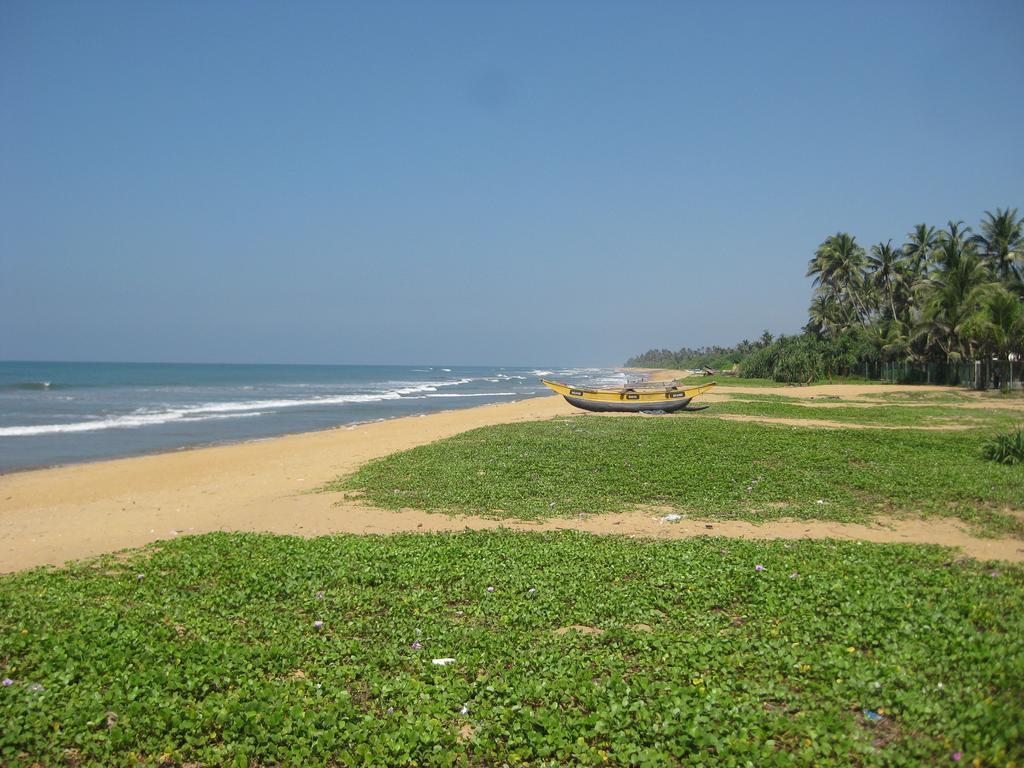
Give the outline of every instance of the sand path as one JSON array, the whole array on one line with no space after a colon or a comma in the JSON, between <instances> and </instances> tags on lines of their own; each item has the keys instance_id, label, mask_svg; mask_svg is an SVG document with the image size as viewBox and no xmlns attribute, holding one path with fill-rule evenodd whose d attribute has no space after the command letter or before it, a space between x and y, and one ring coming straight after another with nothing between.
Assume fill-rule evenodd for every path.
<instances>
[{"instance_id":1,"label":"sand path","mask_svg":"<svg viewBox=\"0 0 1024 768\"><path fill-rule=\"evenodd\" d=\"M709 414L705 417L734 421L812 427L826 429L875 429L905 431L950 431L965 430L973 428L974 424L924 425L882 425L809 418L772 417L765 416L737 414Z\"/></svg>"},{"instance_id":2,"label":"sand path","mask_svg":"<svg viewBox=\"0 0 1024 768\"><path fill-rule=\"evenodd\" d=\"M486 425L540 419L578 413L558 397L543 397L246 443L18 473L0 476L0 573L62 562L182 535L221 530L262 531L309 536L338 532L385 533L404 531L444 531L505 526L519 530L574 530L645 537L678 538L709 534L753 538L834 538L873 541L909 541L961 547L966 554L980 558L1024 561L1024 542L1014 539L979 539L968 534L960 522L948 519L884 520L875 525L850 525L830 522L781 520L759 525L738 521L685 521L664 524L657 513L645 510L536 523L504 521L468 516L449 516L416 510L393 512L366 507L336 494L310 493L326 482L351 471L368 460Z\"/></svg>"}]
</instances>

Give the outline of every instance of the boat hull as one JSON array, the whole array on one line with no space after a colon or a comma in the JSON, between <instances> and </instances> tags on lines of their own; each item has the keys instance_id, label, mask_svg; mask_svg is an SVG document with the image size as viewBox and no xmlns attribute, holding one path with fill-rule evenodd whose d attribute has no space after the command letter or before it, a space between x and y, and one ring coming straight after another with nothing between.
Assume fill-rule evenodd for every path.
<instances>
[{"instance_id":1,"label":"boat hull","mask_svg":"<svg viewBox=\"0 0 1024 768\"><path fill-rule=\"evenodd\" d=\"M656 411L669 413L686 409L692 398L688 397L670 400L652 401L623 401L615 402L591 400L573 396L563 395L564 399L573 406L592 412L626 412L633 413L647 411Z\"/></svg>"},{"instance_id":2,"label":"boat hull","mask_svg":"<svg viewBox=\"0 0 1024 768\"><path fill-rule=\"evenodd\" d=\"M648 411L669 413L688 410L704 410L700 407L692 408L688 407L692 399L716 386L714 382L696 387L682 389L672 384L666 385L664 389L654 389L642 387L629 387L618 389L593 389L578 387L542 379L544 385L561 396L574 407L594 412L616 412L635 413Z\"/></svg>"}]
</instances>

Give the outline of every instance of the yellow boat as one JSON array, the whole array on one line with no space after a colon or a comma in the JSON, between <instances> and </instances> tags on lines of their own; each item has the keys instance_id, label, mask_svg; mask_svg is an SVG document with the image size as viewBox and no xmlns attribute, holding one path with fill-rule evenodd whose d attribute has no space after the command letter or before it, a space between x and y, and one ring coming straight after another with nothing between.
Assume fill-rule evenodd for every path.
<instances>
[{"instance_id":1,"label":"yellow boat","mask_svg":"<svg viewBox=\"0 0 1024 768\"><path fill-rule=\"evenodd\" d=\"M694 387L683 389L671 384L663 388L628 387L620 389L593 389L581 388L541 379L543 384L564 397L567 402L582 409L599 412L622 412L696 410L703 408L687 408L692 399L716 386L716 382Z\"/></svg>"}]
</instances>

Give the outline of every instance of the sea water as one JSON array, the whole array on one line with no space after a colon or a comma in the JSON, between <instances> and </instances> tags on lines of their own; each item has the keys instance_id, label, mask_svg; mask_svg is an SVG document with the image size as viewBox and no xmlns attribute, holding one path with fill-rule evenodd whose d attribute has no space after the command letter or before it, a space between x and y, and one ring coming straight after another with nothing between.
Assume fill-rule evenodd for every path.
<instances>
[{"instance_id":1,"label":"sea water","mask_svg":"<svg viewBox=\"0 0 1024 768\"><path fill-rule=\"evenodd\" d=\"M241 441L530 397L550 392L540 382L541 377L595 386L621 385L626 377L612 369L437 366L288 365L104 363L0 362L0 472L171 450L207 444Z\"/></svg>"}]
</instances>

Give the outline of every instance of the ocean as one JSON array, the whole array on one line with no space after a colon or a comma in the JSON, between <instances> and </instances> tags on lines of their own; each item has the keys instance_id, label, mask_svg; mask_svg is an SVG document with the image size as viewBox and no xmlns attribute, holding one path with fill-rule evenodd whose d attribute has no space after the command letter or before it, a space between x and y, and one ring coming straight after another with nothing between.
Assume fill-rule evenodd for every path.
<instances>
[{"instance_id":1,"label":"ocean","mask_svg":"<svg viewBox=\"0 0 1024 768\"><path fill-rule=\"evenodd\" d=\"M434 366L286 365L104 363L0 362L0 472L97 460L254 439L525 398L549 392L540 382L541 376L593 385L620 385L626 377L612 369Z\"/></svg>"}]
</instances>

